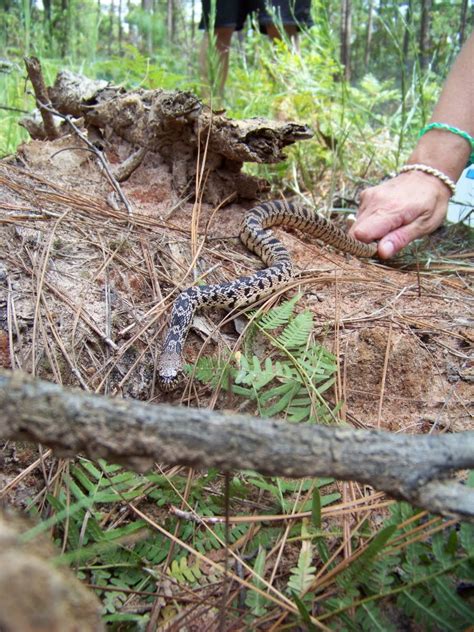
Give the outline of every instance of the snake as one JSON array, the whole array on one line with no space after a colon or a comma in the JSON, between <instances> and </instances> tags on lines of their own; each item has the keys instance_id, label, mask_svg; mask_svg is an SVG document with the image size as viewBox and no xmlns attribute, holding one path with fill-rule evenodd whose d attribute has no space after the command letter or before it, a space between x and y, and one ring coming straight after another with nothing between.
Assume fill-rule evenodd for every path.
<instances>
[{"instance_id":1,"label":"snake","mask_svg":"<svg viewBox=\"0 0 474 632\"><path fill-rule=\"evenodd\" d=\"M284 200L276 200L261 203L248 211L244 217L239 236L245 247L260 257L266 267L249 276L242 276L224 283L191 287L180 293L173 303L170 320L157 366L157 383L161 391L168 392L177 388L184 378L183 365L183 347L195 313L198 309L221 308L235 309L245 307L267 297L285 285L294 275L294 269L289 252L269 228L273 226L282 226L298 229L346 253L359 257L373 258L377 251L377 242L366 244L352 238L332 222L319 215L305 205Z\"/></svg>"}]
</instances>

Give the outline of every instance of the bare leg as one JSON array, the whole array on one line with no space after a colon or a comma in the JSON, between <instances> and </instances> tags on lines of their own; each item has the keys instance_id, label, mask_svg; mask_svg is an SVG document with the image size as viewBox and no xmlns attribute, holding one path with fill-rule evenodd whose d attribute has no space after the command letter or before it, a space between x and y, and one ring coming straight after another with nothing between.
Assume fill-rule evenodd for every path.
<instances>
[{"instance_id":1,"label":"bare leg","mask_svg":"<svg viewBox=\"0 0 474 632\"><path fill-rule=\"evenodd\" d=\"M223 97L224 88L228 73L229 61L229 53L231 40L234 29L233 27L219 27L215 29L215 51L210 50L209 37L208 33L205 33L202 41L200 57L201 72L206 81L210 81L211 87L217 87L217 93L219 97Z\"/></svg>"},{"instance_id":2,"label":"bare leg","mask_svg":"<svg viewBox=\"0 0 474 632\"><path fill-rule=\"evenodd\" d=\"M298 50L298 30L296 25L289 25L284 25L285 32L292 42L296 50ZM275 24L271 23L266 26L266 34L273 40L281 40L281 34L279 29Z\"/></svg>"}]
</instances>

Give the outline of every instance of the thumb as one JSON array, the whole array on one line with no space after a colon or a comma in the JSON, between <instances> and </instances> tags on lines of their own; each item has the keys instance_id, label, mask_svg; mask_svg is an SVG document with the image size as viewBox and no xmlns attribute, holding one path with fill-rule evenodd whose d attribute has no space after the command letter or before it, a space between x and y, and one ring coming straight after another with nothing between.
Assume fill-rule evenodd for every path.
<instances>
[{"instance_id":1,"label":"thumb","mask_svg":"<svg viewBox=\"0 0 474 632\"><path fill-rule=\"evenodd\" d=\"M392 257L413 240L421 236L424 232L416 224L412 223L401 227L391 232L381 239L378 245L378 255L383 259L387 259Z\"/></svg>"}]
</instances>

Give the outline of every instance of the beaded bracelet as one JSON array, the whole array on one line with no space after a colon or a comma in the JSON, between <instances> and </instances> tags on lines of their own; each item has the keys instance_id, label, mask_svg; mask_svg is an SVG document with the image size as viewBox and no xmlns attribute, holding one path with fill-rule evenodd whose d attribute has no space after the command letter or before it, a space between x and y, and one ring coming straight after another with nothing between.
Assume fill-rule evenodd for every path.
<instances>
[{"instance_id":1,"label":"beaded bracelet","mask_svg":"<svg viewBox=\"0 0 474 632\"><path fill-rule=\"evenodd\" d=\"M424 164L417 163L403 166L399 171L399 174L407 172L416 170L421 171L436 177L444 183L450 190L453 196L455 192L456 186L453 180L448 176L441 171L437 169Z\"/></svg>"},{"instance_id":2,"label":"beaded bracelet","mask_svg":"<svg viewBox=\"0 0 474 632\"><path fill-rule=\"evenodd\" d=\"M455 127L449 125L444 123L433 122L429 124L422 128L418 135L418 139L419 138L429 131L433 129L443 130L448 131L457 135L463 138L470 144L471 150L470 161L474 163L474 138L468 133Z\"/></svg>"}]
</instances>

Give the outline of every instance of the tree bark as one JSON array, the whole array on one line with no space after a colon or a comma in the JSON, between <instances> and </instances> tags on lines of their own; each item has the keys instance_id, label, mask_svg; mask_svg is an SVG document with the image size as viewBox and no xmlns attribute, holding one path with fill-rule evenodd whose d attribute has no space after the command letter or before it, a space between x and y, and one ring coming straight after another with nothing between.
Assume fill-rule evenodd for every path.
<instances>
[{"instance_id":1,"label":"tree bark","mask_svg":"<svg viewBox=\"0 0 474 632\"><path fill-rule=\"evenodd\" d=\"M61 17L58 23L58 30L60 34L60 39L61 53L63 58L67 56L69 40L70 30L69 4L69 0L61 0Z\"/></svg>"},{"instance_id":2,"label":"tree bark","mask_svg":"<svg viewBox=\"0 0 474 632\"><path fill-rule=\"evenodd\" d=\"M435 513L454 516L474 521L474 491L450 478L455 470L474 468L474 432L437 436L414 436L375 431L358 431L347 428L300 425L204 410L158 405L88 394L78 390L66 389L21 373L2 370L0 374L0 439L39 442L52 448L58 455L73 456L82 453L93 459L103 458L141 471L151 467L155 461L172 465L178 464L198 468L216 467L224 471L252 469L266 475L290 477L333 476L338 479L360 481Z\"/></svg>"},{"instance_id":3,"label":"tree bark","mask_svg":"<svg viewBox=\"0 0 474 632\"><path fill-rule=\"evenodd\" d=\"M368 10L368 14L365 45L364 62L365 72L368 72L368 68L370 59L370 52L372 36L373 20L373 6L374 0L369 0Z\"/></svg>"},{"instance_id":4,"label":"tree bark","mask_svg":"<svg viewBox=\"0 0 474 632\"><path fill-rule=\"evenodd\" d=\"M422 0L421 7L420 40L419 38L420 57L420 66L422 70L426 70L429 64L430 57L429 53L430 45L430 26L431 20L432 0Z\"/></svg>"},{"instance_id":5,"label":"tree bark","mask_svg":"<svg viewBox=\"0 0 474 632\"><path fill-rule=\"evenodd\" d=\"M47 106L51 105L42 72L41 64L38 58L34 57L25 57L24 60L28 75L34 90L35 96L39 103ZM59 133L54 122L53 115L45 109L40 107L40 112L42 119L46 139L51 140L59 137Z\"/></svg>"},{"instance_id":6,"label":"tree bark","mask_svg":"<svg viewBox=\"0 0 474 632\"><path fill-rule=\"evenodd\" d=\"M406 17L405 20L404 36L403 41L403 62L408 70L409 67L409 49L411 29L412 24L413 8L413 0L408 0Z\"/></svg>"},{"instance_id":7,"label":"tree bark","mask_svg":"<svg viewBox=\"0 0 474 632\"><path fill-rule=\"evenodd\" d=\"M114 19L115 13L114 0L110 0L109 11L109 17L108 40L108 55L110 56L112 55L112 51L114 36Z\"/></svg>"},{"instance_id":8,"label":"tree bark","mask_svg":"<svg viewBox=\"0 0 474 632\"><path fill-rule=\"evenodd\" d=\"M119 55L122 56L123 52L123 0L118 0L118 43Z\"/></svg>"},{"instance_id":9,"label":"tree bark","mask_svg":"<svg viewBox=\"0 0 474 632\"><path fill-rule=\"evenodd\" d=\"M175 0L167 0L167 25L168 39L170 43L174 43L175 37L176 8L175 4Z\"/></svg>"},{"instance_id":10,"label":"tree bark","mask_svg":"<svg viewBox=\"0 0 474 632\"><path fill-rule=\"evenodd\" d=\"M465 40L466 34L468 7L469 3L468 0L462 0L461 5L460 25L459 28L459 45L462 46Z\"/></svg>"},{"instance_id":11,"label":"tree bark","mask_svg":"<svg viewBox=\"0 0 474 632\"><path fill-rule=\"evenodd\" d=\"M341 3L341 34L340 32L341 63L344 67L343 77L350 82L351 74L351 25L352 11L351 0L342 0Z\"/></svg>"},{"instance_id":12,"label":"tree bark","mask_svg":"<svg viewBox=\"0 0 474 632\"><path fill-rule=\"evenodd\" d=\"M154 20L155 16L154 4L153 4L152 0L142 0L142 8L144 12L149 13L150 24L145 34L146 42L144 50L147 54L152 55L153 53L153 36L152 21ZM143 32L142 35L143 38Z\"/></svg>"}]
</instances>

